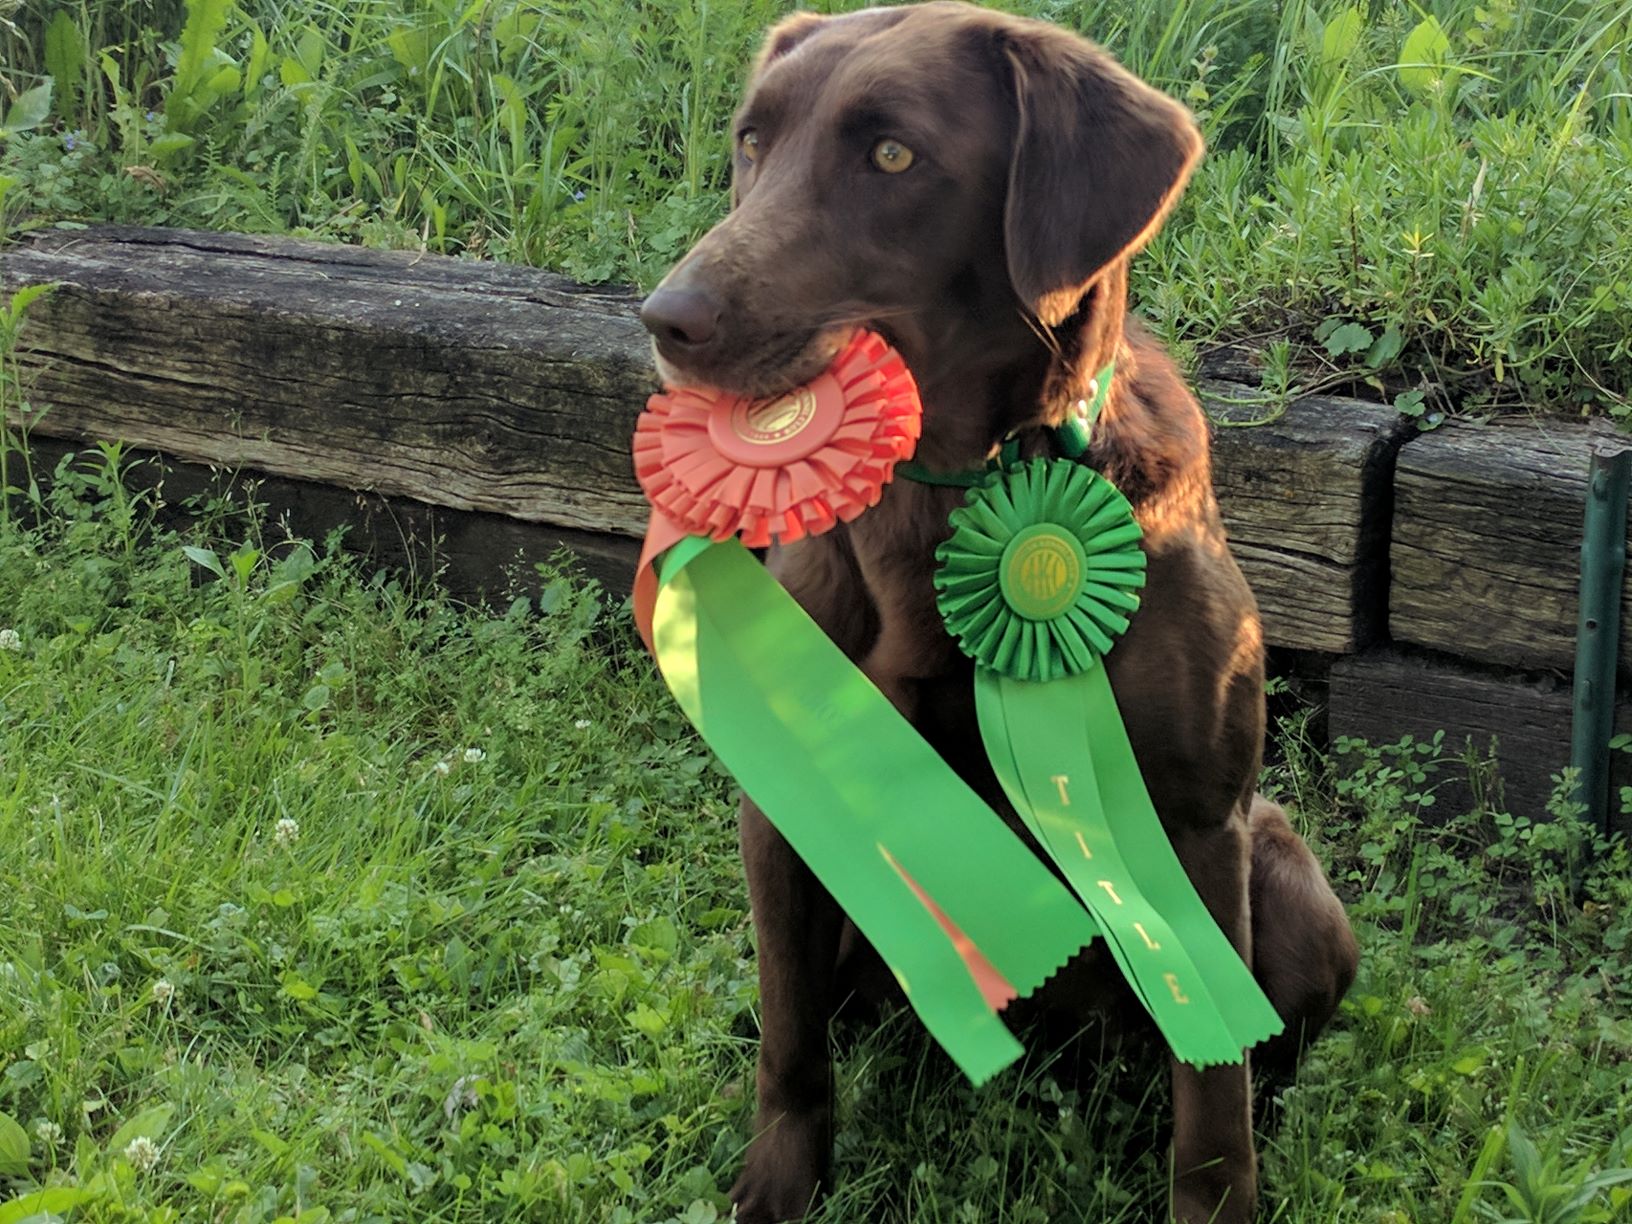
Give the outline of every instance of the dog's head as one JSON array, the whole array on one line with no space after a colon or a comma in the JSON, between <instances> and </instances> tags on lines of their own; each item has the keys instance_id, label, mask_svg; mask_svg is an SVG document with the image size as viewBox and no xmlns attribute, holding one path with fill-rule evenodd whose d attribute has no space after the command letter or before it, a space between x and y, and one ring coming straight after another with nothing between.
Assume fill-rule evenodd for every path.
<instances>
[{"instance_id":1,"label":"dog's head","mask_svg":"<svg viewBox=\"0 0 1632 1224\"><path fill-rule=\"evenodd\" d=\"M1071 321L1098 280L1148 240L1166 215L1201 151L1201 139L1185 108L1142 83L1086 40L1052 26L953 2L825 16L797 13L771 30L733 127L733 210L665 278L641 309L665 380L758 396L779 393L822 370L858 325L874 327L896 345L917 374L975 368L968 346L1041 350L1045 329Z\"/></svg>"}]
</instances>

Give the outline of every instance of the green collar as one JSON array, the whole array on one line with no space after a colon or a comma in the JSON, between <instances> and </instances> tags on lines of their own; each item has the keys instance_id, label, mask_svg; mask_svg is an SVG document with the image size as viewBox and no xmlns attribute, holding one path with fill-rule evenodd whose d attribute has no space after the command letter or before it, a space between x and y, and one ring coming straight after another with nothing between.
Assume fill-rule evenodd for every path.
<instances>
[{"instance_id":1,"label":"green collar","mask_svg":"<svg viewBox=\"0 0 1632 1224\"><path fill-rule=\"evenodd\" d=\"M1091 384L1093 391L1091 399L1078 401L1075 409L1062 424L1054 429L1055 439L1066 458L1076 460L1085 453L1091 440L1092 431L1108 397L1115 366L1114 359L1100 370ZM1001 456L981 469L952 472L936 472L915 461L906 461L896 464L895 474L917 483L936 486L970 488L982 483L995 464L1005 466L1010 460L1008 453L1012 444L1006 441Z\"/></svg>"}]
</instances>

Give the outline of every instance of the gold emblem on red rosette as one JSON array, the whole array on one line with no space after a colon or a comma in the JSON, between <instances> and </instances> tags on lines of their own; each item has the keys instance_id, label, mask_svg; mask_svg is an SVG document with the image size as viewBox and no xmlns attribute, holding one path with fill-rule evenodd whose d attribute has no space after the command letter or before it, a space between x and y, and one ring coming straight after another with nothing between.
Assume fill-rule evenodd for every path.
<instances>
[{"instance_id":1,"label":"gold emblem on red rosette","mask_svg":"<svg viewBox=\"0 0 1632 1224\"><path fill-rule=\"evenodd\" d=\"M636 475L655 510L687 533L722 540L738 535L748 548L798 540L851 520L877 503L898 462L910 456L919 437L921 412L916 386L901 357L873 332L859 331L826 371L806 385L771 399L751 400L704 388L670 389L651 397L638 421L632 448Z\"/></svg>"}]
</instances>

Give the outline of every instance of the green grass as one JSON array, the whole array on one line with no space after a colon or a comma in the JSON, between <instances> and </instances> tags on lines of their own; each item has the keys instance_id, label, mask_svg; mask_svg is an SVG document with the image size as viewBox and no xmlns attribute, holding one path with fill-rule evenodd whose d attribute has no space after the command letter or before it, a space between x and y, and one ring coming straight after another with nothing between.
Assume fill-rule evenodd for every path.
<instances>
[{"instance_id":1,"label":"green grass","mask_svg":"<svg viewBox=\"0 0 1632 1224\"><path fill-rule=\"evenodd\" d=\"M1239 340L1270 352L1270 391L1365 385L1414 416L1520 407L1632 417L1632 0L1277 0L1142 0L1016 0L1003 6L1057 20L1100 39L1137 71L1197 109L1213 149L1173 222L1136 269L1144 312L1185 352ZM543 264L585 279L654 280L724 208L725 124L759 33L788 0L363 0L295 5L276 0L71 0L23 6L0 31L0 232L56 221L122 220L299 233Z\"/></svg>"},{"instance_id":2,"label":"green grass","mask_svg":"<svg viewBox=\"0 0 1632 1224\"><path fill-rule=\"evenodd\" d=\"M553 572L531 576L542 593L485 611L463 608L214 502L186 537L151 526L151 504L124 491L114 449L60 467L47 495L18 497L0 531L0 1126L0 1222L58 1213L76 1221L470 1220L711 1221L729 1214L723 1195L746 1139L756 991L728 780L682 722L616 611L587 584ZM1358 750L1343 772L1311 753L1294 722L1265 785L1286 799L1345 889L1366 955L1360 980L1261 1140L1267 1220L1604 1222L1627 1217L1632 1113L1623 1093L1632 1052L1632 885L1624 842L1587 867L1581 904L1565 884L1586 850L1570 822L1531 825L1491 810L1439 811L1434 787L1461 767L1437 742ZM824 1221L1149 1221L1162 1198L1160 1062L1134 1057L1079 1085L1035 1041L1029 1062L975 1092L903 1016L845 1042L836 1192Z\"/></svg>"},{"instance_id":3,"label":"green grass","mask_svg":"<svg viewBox=\"0 0 1632 1224\"><path fill-rule=\"evenodd\" d=\"M756 989L728 781L682 722L617 614L586 584L552 570L502 611L468 610L218 503L185 538L160 528L117 478L117 448L58 471L47 495L1 437L0 647L0 1221L413 1220L709 1221L720 1217L749 1126ZM1200 112L1214 149L1175 222L1140 266L1143 309L1185 351L1230 338L1269 344L1272 390L1367 380L1407 412L1521 403L1625 413L1632 298L1627 3L1373 4L1112 4L1015 5L1080 26ZM759 29L784 3L252 3L83 0L0 15L0 229L105 218L296 232L549 264L587 278L653 279L721 209L722 127ZM1632 1110L1623 1100L1632 1048L1632 870L1625 845L1588 847L1568 820L1533 824L1482 804L1449 811L1435 788L1468 768L1440 742L1356 748L1341 768L1313 754L1293 722L1267 778L1340 880L1366 952L1360 981L1260 1139L1268 1220L1609 1222L1631 1214ZM1147 1221L1162 1202L1160 1061L1130 1056L1079 1084L1045 1047L980 1093L964 1085L908 1016L844 1040L837 1187L825 1221ZM0 312L0 406L23 411L9 351L23 303Z\"/></svg>"}]
</instances>

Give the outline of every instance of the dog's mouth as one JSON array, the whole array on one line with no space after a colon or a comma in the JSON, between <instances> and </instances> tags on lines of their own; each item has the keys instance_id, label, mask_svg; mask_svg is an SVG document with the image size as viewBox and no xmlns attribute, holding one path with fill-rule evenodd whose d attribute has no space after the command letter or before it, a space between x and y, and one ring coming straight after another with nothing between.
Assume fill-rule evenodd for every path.
<instances>
[{"instance_id":1,"label":"dog's mouth","mask_svg":"<svg viewBox=\"0 0 1632 1224\"><path fill-rule=\"evenodd\" d=\"M817 378L845 348L859 329L872 324L849 322L821 326L804 333L785 334L754 345L743 345L743 356L690 365L682 358L664 354L658 343L653 343L654 364L664 385L670 388L702 388L755 400L779 397Z\"/></svg>"}]
</instances>

